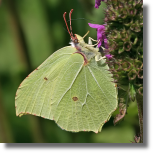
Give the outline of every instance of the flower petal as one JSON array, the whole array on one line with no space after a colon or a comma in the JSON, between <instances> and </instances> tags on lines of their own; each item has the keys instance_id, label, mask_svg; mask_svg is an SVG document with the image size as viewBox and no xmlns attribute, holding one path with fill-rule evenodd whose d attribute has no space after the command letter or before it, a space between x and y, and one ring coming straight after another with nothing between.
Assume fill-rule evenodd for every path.
<instances>
[{"instance_id":1,"label":"flower petal","mask_svg":"<svg viewBox=\"0 0 153 153\"><path fill-rule=\"evenodd\" d=\"M107 39L105 33L105 28L106 24L103 25L95 24L88 23L90 27L95 28L96 28L97 32L97 40L99 41L98 45L98 49L102 44L104 41L104 46L107 50L108 48L108 44Z\"/></svg>"},{"instance_id":2,"label":"flower petal","mask_svg":"<svg viewBox=\"0 0 153 153\"><path fill-rule=\"evenodd\" d=\"M106 38L104 40L104 45L107 50L108 48L108 42Z\"/></svg>"},{"instance_id":3,"label":"flower petal","mask_svg":"<svg viewBox=\"0 0 153 153\"><path fill-rule=\"evenodd\" d=\"M95 8L99 8L100 4L101 6L101 1L105 1L103 0L95 0Z\"/></svg>"},{"instance_id":4,"label":"flower petal","mask_svg":"<svg viewBox=\"0 0 153 153\"><path fill-rule=\"evenodd\" d=\"M102 27L102 25L89 23L87 24L92 28L96 28L97 29Z\"/></svg>"},{"instance_id":5,"label":"flower petal","mask_svg":"<svg viewBox=\"0 0 153 153\"><path fill-rule=\"evenodd\" d=\"M106 56L106 58L110 59L114 57L110 54L104 56Z\"/></svg>"},{"instance_id":6,"label":"flower petal","mask_svg":"<svg viewBox=\"0 0 153 153\"><path fill-rule=\"evenodd\" d=\"M96 4L95 3L95 8L99 9L98 8L100 7Z\"/></svg>"}]
</instances>

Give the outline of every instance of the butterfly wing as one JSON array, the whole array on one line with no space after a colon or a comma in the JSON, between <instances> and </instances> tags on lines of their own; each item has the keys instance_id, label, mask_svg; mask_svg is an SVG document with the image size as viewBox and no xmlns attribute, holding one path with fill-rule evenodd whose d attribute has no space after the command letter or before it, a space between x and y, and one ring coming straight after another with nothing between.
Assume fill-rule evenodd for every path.
<instances>
[{"instance_id":1,"label":"butterfly wing","mask_svg":"<svg viewBox=\"0 0 153 153\"><path fill-rule=\"evenodd\" d=\"M77 72L75 65L82 65L83 61L83 57L82 56L77 54L73 54L76 50L75 48L68 46L70 47L65 47L57 51L53 54L47 59L35 70L29 75L26 78L20 85L17 91L15 99L16 113L17 115L21 116L24 114L31 114L44 117L47 118L53 119L51 110L52 98L56 89L58 86L56 85L59 80L60 78L61 80L63 73L64 75L63 71L66 71L66 69L72 68L72 70L76 70ZM73 64L72 66L72 60L73 60L72 56L79 56L81 63ZM71 77L69 81L74 80ZM56 94L58 94L57 91Z\"/></svg>"},{"instance_id":2,"label":"butterfly wing","mask_svg":"<svg viewBox=\"0 0 153 153\"><path fill-rule=\"evenodd\" d=\"M76 52L76 49L72 47L66 47L57 51L53 54L42 64L34 71L22 82L17 91L16 98L16 114L20 116L27 114L31 114L53 120L63 129L70 131L76 132L81 131L92 131L96 132L100 131L103 125L110 117L112 112L116 109L117 105L117 97L115 85L111 82L112 80L111 76L113 75L109 74L108 67L105 63L100 65L93 58L88 64L84 65L84 59L82 55L74 52ZM104 63L104 61L101 62Z\"/></svg>"},{"instance_id":3,"label":"butterfly wing","mask_svg":"<svg viewBox=\"0 0 153 153\"><path fill-rule=\"evenodd\" d=\"M96 133L101 130L102 127L104 123L108 121L112 113L113 112L114 112L117 107L117 96L115 84L112 82L112 75L108 72L108 67L105 63L101 66L98 65L94 58L90 61L90 63L86 65L81 66L83 67L82 68L77 76L75 76L75 81L69 87L62 97L58 99L58 103L54 102L52 106L54 110L54 118L58 125L62 128L68 131L78 132L81 131L93 131ZM58 87L65 82L63 78L57 85ZM58 90L61 91L59 87Z\"/></svg>"}]
</instances>

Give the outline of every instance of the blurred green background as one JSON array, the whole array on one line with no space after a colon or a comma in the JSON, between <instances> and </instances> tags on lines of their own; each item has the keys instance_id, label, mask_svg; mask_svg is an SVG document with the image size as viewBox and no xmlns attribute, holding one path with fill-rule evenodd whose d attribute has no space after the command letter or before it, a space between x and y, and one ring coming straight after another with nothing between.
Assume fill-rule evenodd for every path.
<instances>
[{"instance_id":1,"label":"blurred green background","mask_svg":"<svg viewBox=\"0 0 153 153\"><path fill-rule=\"evenodd\" d=\"M53 121L30 115L26 115L22 117L17 117L15 111L15 94L18 87L22 80L32 71L37 67L49 56L55 51L65 46L69 45L70 37L66 30L65 24L63 18L63 13L67 11L67 21L69 11L73 8L72 18L77 20L72 20L73 33L76 33L82 36L89 30L91 31L85 39L86 43L89 36L96 39L96 31L88 26L88 22L92 23L103 24L104 14L102 12L103 7L106 7L104 3L96 10L94 7L95 0L21 0L2 0L0 3L0 142L15 143L54 143L126 143L130 143L139 130L138 122L137 107L135 102L131 103L130 104L127 114L122 122L114 127L113 122L113 117L118 111L116 111L111 119L104 126L101 133L96 134L92 132L85 132L73 133L65 131L59 128L55 122ZM84 20L79 18L85 18Z\"/></svg>"}]
</instances>

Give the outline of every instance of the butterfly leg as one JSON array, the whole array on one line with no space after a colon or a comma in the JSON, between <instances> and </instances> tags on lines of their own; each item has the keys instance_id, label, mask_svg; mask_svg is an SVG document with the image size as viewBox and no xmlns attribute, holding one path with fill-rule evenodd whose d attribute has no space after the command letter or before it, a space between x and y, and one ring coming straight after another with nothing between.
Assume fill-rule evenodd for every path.
<instances>
[{"instance_id":1,"label":"butterfly leg","mask_svg":"<svg viewBox=\"0 0 153 153\"><path fill-rule=\"evenodd\" d=\"M101 54L97 54L95 57L95 61L100 61L102 59L106 59L106 56L101 56Z\"/></svg>"},{"instance_id":2,"label":"butterfly leg","mask_svg":"<svg viewBox=\"0 0 153 153\"><path fill-rule=\"evenodd\" d=\"M92 45L92 41L94 41L100 43L98 41L93 39L90 37L88 39L88 44L91 45ZM97 45L97 44L96 43L96 45ZM94 46L95 46L95 45L94 44Z\"/></svg>"},{"instance_id":3,"label":"butterfly leg","mask_svg":"<svg viewBox=\"0 0 153 153\"><path fill-rule=\"evenodd\" d=\"M102 59L106 59L106 56L104 56L99 52L100 53L96 55L95 58L96 61L100 61ZM101 46L101 47L104 52L105 48Z\"/></svg>"}]
</instances>

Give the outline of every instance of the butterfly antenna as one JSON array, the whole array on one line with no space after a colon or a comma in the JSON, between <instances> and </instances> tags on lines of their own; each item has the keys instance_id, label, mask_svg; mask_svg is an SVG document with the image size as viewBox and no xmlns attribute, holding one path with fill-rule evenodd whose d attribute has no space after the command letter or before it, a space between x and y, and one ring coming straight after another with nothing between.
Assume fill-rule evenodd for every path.
<instances>
[{"instance_id":1,"label":"butterfly antenna","mask_svg":"<svg viewBox=\"0 0 153 153\"><path fill-rule=\"evenodd\" d=\"M66 15L66 11L63 15L63 17L68 31L73 42L74 41L78 41L77 37L76 36L76 35L73 36L71 22L71 15L73 11L73 10L72 8L69 14L70 20L70 30L69 30L65 16ZM71 29L71 33L70 31Z\"/></svg>"},{"instance_id":2,"label":"butterfly antenna","mask_svg":"<svg viewBox=\"0 0 153 153\"><path fill-rule=\"evenodd\" d=\"M67 24L66 17L65 19L66 12L64 12L63 17L67 28L68 32L72 38L72 34L71 34Z\"/></svg>"},{"instance_id":3,"label":"butterfly antenna","mask_svg":"<svg viewBox=\"0 0 153 153\"><path fill-rule=\"evenodd\" d=\"M71 20L71 15L73 11L73 10L72 8L69 14L70 23L70 27L71 35L73 35L72 31Z\"/></svg>"}]
</instances>

